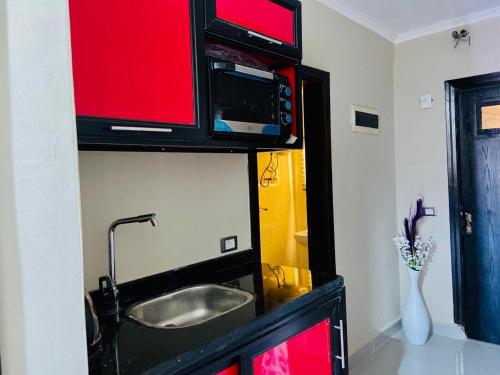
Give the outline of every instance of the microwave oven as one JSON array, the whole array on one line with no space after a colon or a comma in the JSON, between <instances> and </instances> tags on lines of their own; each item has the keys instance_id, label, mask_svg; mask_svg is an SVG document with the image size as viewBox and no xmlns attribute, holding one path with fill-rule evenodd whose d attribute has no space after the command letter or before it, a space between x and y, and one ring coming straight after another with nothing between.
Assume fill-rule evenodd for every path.
<instances>
[{"instance_id":1,"label":"microwave oven","mask_svg":"<svg viewBox=\"0 0 500 375\"><path fill-rule=\"evenodd\" d=\"M290 129L294 121L292 109L292 98L293 92L287 77L271 71L259 69L231 62L208 58L209 76L210 129L213 136L232 138L259 139L273 141L287 141L290 136Z\"/></svg>"}]
</instances>

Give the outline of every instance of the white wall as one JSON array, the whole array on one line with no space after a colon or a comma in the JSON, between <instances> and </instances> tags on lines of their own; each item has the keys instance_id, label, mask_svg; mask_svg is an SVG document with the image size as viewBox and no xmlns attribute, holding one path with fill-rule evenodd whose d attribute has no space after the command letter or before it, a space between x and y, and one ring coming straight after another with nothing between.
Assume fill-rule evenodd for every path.
<instances>
[{"instance_id":1,"label":"white wall","mask_svg":"<svg viewBox=\"0 0 500 375\"><path fill-rule=\"evenodd\" d=\"M80 224L79 191L69 36L68 7L66 0L7 0L0 3L0 353L4 375L41 374L87 374L87 366L83 296L83 269Z\"/></svg>"},{"instance_id":2,"label":"white wall","mask_svg":"<svg viewBox=\"0 0 500 375\"><path fill-rule=\"evenodd\" d=\"M334 210L337 271L346 278L349 345L349 353L354 352L373 338L382 330L400 317L398 259L391 240L396 230L393 102L393 66L394 48L392 44L376 34L340 15L314 0L303 0L303 64L329 71L331 76L332 146ZM350 107L353 103L380 109L381 131L379 137L351 132Z\"/></svg>"},{"instance_id":3,"label":"white wall","mask_svg":"<svg viewBox=\"0 0 500 375\"><path fill-rule=\"evenodd\" d=\"M423 194L427 205L437 207L438 217L428 218L422 227L422 233L434 236L437 244L437 253L430 266L424 282L423 290L433 321L438 323L453 324L452 278L451 272L450 237L448 202L444 84L446 80L500 71L500 18L466 26L471 33L472 42L470 47L463 43L454 50L450 31L435 34L396 45L395 74L395 98L397 199L398 219L407 214L410 205L419 194ZM434 101L432 109L419 110L418 96L425 93L432 94ZM401 295L405 297L409 277L402 271L401 276Z\"/></svg>"},{"instance_id":4,"label":"white wall","mask_svg":"<svg viewBox=\"0 0 500 375\"><path fill-rule=\"evenodd\" d=\"M238 235L238 249L245 250L251 248L249 201L248 164L247 154L149 153L100 152L79 152L85 271L85 284L88 289L98 288L98 277L108 274L107 230L110 223L118 218L153 212L157 213L159 225L155 228L148 224L137 224L121 226L116 230L116 254L118 283L128 281L221 256L220 238L234 235Z\"/></svg>"}]
</instances>

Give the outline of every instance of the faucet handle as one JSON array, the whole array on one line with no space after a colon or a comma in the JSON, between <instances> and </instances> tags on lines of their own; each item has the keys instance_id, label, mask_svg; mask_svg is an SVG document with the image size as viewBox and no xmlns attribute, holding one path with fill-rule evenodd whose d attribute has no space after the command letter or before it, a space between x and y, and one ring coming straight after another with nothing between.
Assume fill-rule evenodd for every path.
<instances>
[{"instance_id":1,"label":"faucet handle","mask_svg":"<svg viewBox=\"0 0 500 375\"><path fill-rule=\"evenodd\" d=\"M119 312L118 295L118 290L112 281L111 276L101 276L99 279L99 290L103 297L104 301L104 308L103 315L115 315Z\"/></svg>"},{"instance_id":2,"label":"faucet handle","mask_svg":"<svg viewBox=\"0 0 500 375\"><path fill-rule=\"evenodd\" d=\"M113 290L113 284L110 276L102 276L100 277L99 278L99 289L101 293L106 299L114 297Z\"/></svg>"}]
</instances>

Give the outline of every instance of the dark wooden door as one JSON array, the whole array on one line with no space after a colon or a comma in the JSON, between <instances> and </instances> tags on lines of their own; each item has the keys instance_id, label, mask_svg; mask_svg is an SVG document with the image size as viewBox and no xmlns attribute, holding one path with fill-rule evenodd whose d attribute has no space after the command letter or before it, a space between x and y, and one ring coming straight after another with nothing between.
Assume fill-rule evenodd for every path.
<instances>
[{"instance_id":1,"label":"dark wooden door","mask_svg":"<svg viewBox=\"0 0 500 375\"><path fill-rule=\"evenodd\" d=\"M466 334L470 338L497 344L500 344L500 167L500 85L463 90L458 96L460 171L462 211L463 279L464 323Z\"/></svg>"}]
</instances>

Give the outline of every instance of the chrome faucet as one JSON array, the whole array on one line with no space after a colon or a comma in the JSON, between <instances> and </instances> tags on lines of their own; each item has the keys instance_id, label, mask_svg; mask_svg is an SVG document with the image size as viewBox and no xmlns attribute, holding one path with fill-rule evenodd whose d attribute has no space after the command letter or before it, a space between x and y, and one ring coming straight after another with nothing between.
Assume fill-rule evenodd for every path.
<instances>
[{"instance_id":1,"label":"chrome faucet","mask_svg":"<svg viewBox=\"0 0 500 375\"><path fill-rule=\"evenodd\" d=\"M99 282L101 291L105 297L112 298L112 305L109 312L118 316L119 310L118 291L116 279L116 273L115 240L115 229L119 226L125 224L150 222L154 228L158 223L156 217L156 213L151 214L141 215L140 216L124 218L116 220L109 225L108 234L109 276L104 276L99 278Z\"/></svg>"}]
</instances>

